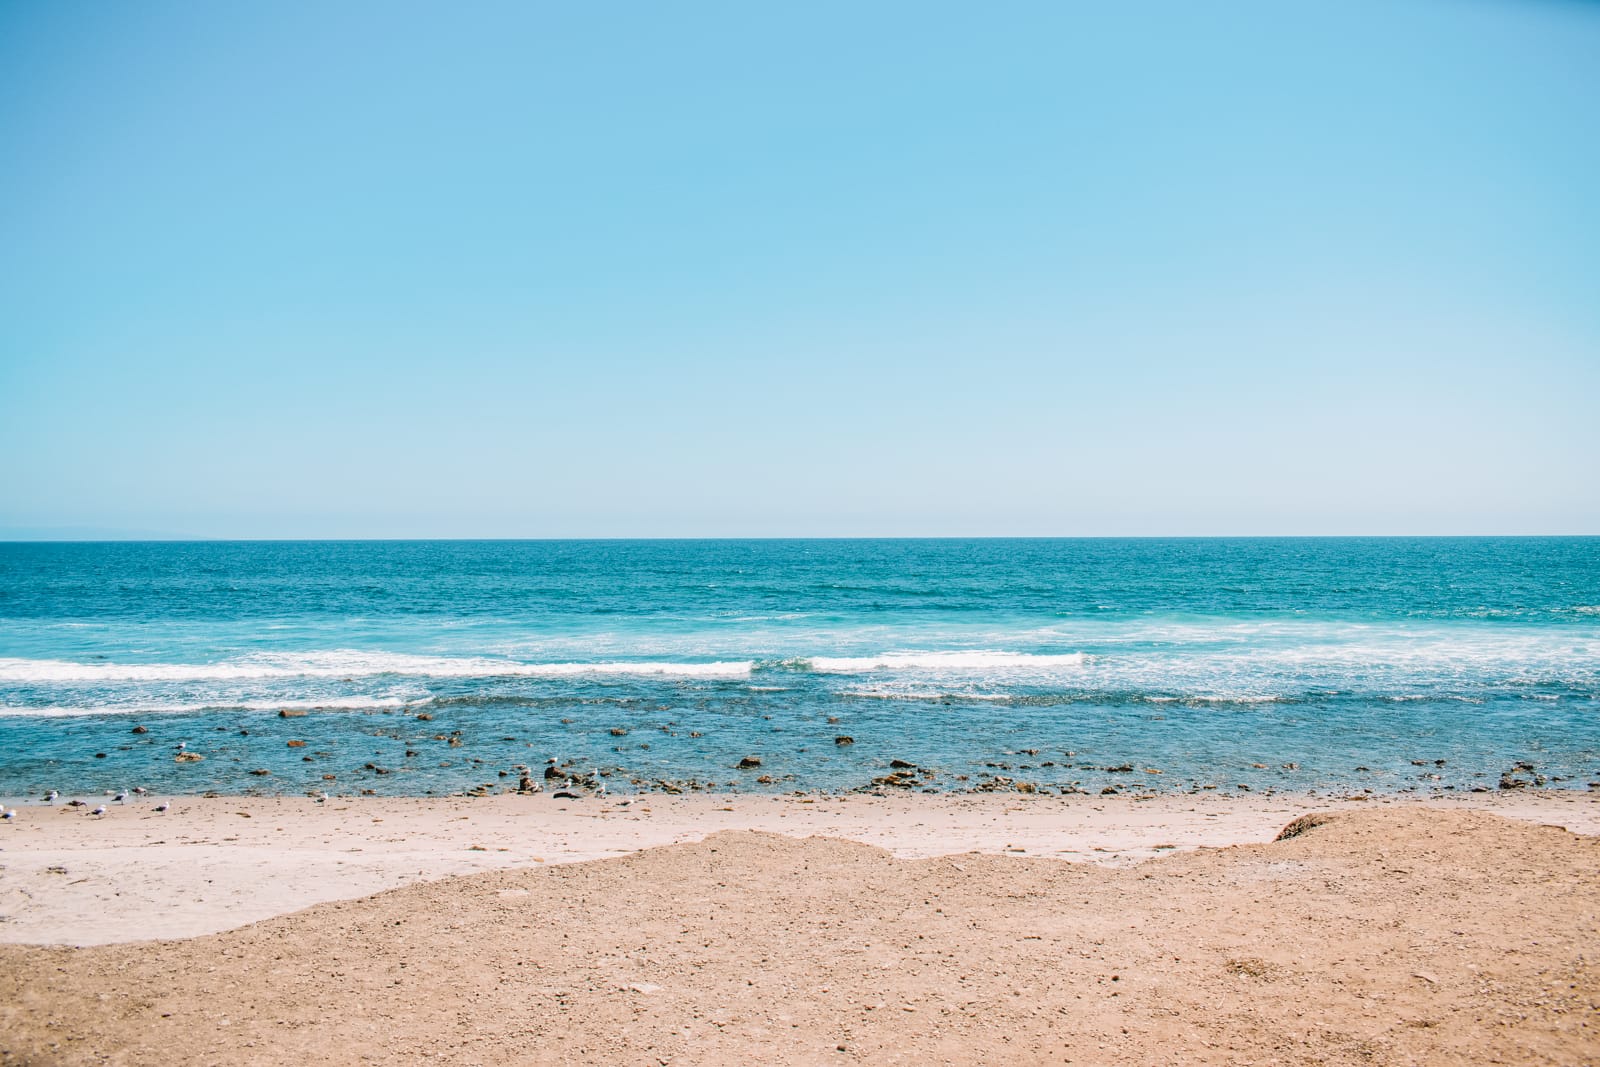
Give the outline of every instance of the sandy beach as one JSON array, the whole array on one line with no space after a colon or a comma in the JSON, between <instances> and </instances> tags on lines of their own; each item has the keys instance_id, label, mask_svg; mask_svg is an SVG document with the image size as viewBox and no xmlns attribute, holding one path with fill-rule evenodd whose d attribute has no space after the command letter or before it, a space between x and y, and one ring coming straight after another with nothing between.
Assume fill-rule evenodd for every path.
<instances>
[{"instance_id":1,"label":"sandy beach","mask_svg":"<svg viewBox=\"0 0 1600 1067\"><path fill-rule=\"evenodd\" d=\"M95 817L80 809L27 807L3 827L0 1058L7 1063L415 1062L490 1063L850 1062L1584 1063L1600 1058L1600 985L1591 960L1600 922L1600 797L1578 792L1520 792L1432 800L1317 801L1288 797L659 797L559 801L546 796L439 800L178 798L160 815L148 800ZM1314 826L1275 842L1286 825L1315 810Z\"/></svg>"}]
</instances>

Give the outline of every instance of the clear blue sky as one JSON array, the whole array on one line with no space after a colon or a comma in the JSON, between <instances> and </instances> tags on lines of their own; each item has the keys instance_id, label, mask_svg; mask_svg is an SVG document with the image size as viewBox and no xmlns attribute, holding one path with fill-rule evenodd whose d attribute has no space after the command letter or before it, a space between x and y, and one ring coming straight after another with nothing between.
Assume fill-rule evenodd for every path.
<instances>
[{"instance_id":1,"label":"clear blue sky","mask_svg":"<svg viewBox=\"0 0 1600 1067\"><path fill-rule=\"evenodd\" d=\"M212 536L558 536L1600 532L1600 5L1556 2L971 3L130 3L0 2L0 537L165 534Z\"/></svg>"}]
</instances>

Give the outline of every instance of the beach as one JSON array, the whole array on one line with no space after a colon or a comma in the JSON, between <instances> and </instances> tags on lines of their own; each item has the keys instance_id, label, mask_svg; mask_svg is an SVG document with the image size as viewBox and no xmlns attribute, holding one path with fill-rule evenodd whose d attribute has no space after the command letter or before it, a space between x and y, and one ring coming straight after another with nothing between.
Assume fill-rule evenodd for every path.
<instances>
[{"instance_id":1,"label":"beach","mask_svg":"<svg viewBox=\"0 0 1600 1067\"><path fill-rule=\"evenodd\" d=\"M1427 800L1188 796L1124 797L931 796L731 797L358 799L182 798L113 806L100 818L80 809L25 807L1 829L5 922L0 924L0 1054L7 1063L413 1062L492 1063L946 1062L1581 1063L1600 1057L1600 986L1591 961L1600 923L1600 797L1572 791L1517 792Z\"/></svg>"}]
</instances>

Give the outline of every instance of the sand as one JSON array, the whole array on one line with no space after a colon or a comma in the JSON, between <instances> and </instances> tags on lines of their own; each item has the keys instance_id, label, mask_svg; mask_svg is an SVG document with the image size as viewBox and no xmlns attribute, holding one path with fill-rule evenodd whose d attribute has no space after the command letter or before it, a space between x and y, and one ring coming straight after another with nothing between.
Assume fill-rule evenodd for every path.
<instances>
[{"instance_id":1,"label":"sand","mask_svg":"<svg viewBox=\"0 0 1600 1067\"><path fill-rule=\"evenodd\" d=\"M651 797L633 802L512 797L477 800L179 800L164 817L142 805L103 817L28 808L0 833L8 940L103 943L81 948L0 947L0 1063L849 1063L853 1062L1600 1063L1600 838L1600 797L1531 792L1414 803L1223 797L1094 798L908 797L795 798ZM1329 818L1287 841L1270 840L1292 817L1316 807Z\"/></svg>"}]
</instances>

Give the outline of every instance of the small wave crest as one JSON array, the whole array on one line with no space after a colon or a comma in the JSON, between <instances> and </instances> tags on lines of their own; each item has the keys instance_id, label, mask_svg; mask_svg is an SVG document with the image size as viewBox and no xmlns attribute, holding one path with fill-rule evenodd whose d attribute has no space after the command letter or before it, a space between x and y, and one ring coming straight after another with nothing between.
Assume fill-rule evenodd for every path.
<instances>
[{"instance_id":1,"label":"small wave crest","mask_svg":"<svg viewBox=\"0 0 1600 1067\"><path fill-rule=\"evenodd\" d=\"M311 711L362 711L398 709L404 707L422 707L430 701L354 696L316 700L238 701L219 701L184 703L139 703L69 706L0 705L0 717L67 718L100 715L156 715L235 711L258 712L274 712L285 709Z\"/></svg>"},{"instance_id":2,"label":"small wave crest","mask_svg":"<svg viewBox=\"0 0 1600 1067\"><path fill-rule=\"evenodd\" d=\"M927 670L961 672L1000 670L1035 670L1048 671L1083 667L1089 660L1084 653L1044 654L981 650L961 650L937 652L892 652L869 656L839 657L817 657L791 662L817 673L850 674L885 671Z\"/></svg>"},{"instance_id":3,"label":"small wave crest","mask_svg":"<svg viewBox=\"0 0 1600 1067\"><path fill-rule=\"evenodd\" d=\"M233 661L205 664L158 663L136 664L0 658L0 682L29 684L60 683L242 681L280 678L342 678L393 675L442 678L605 675L661 675L691 677L744 677L754 668L751 661L687 662L665 661L627 661L551 663L532 663L476 657L446 657L343 651L302 654L264 654Z\"/></svg>"}]
</instances>

